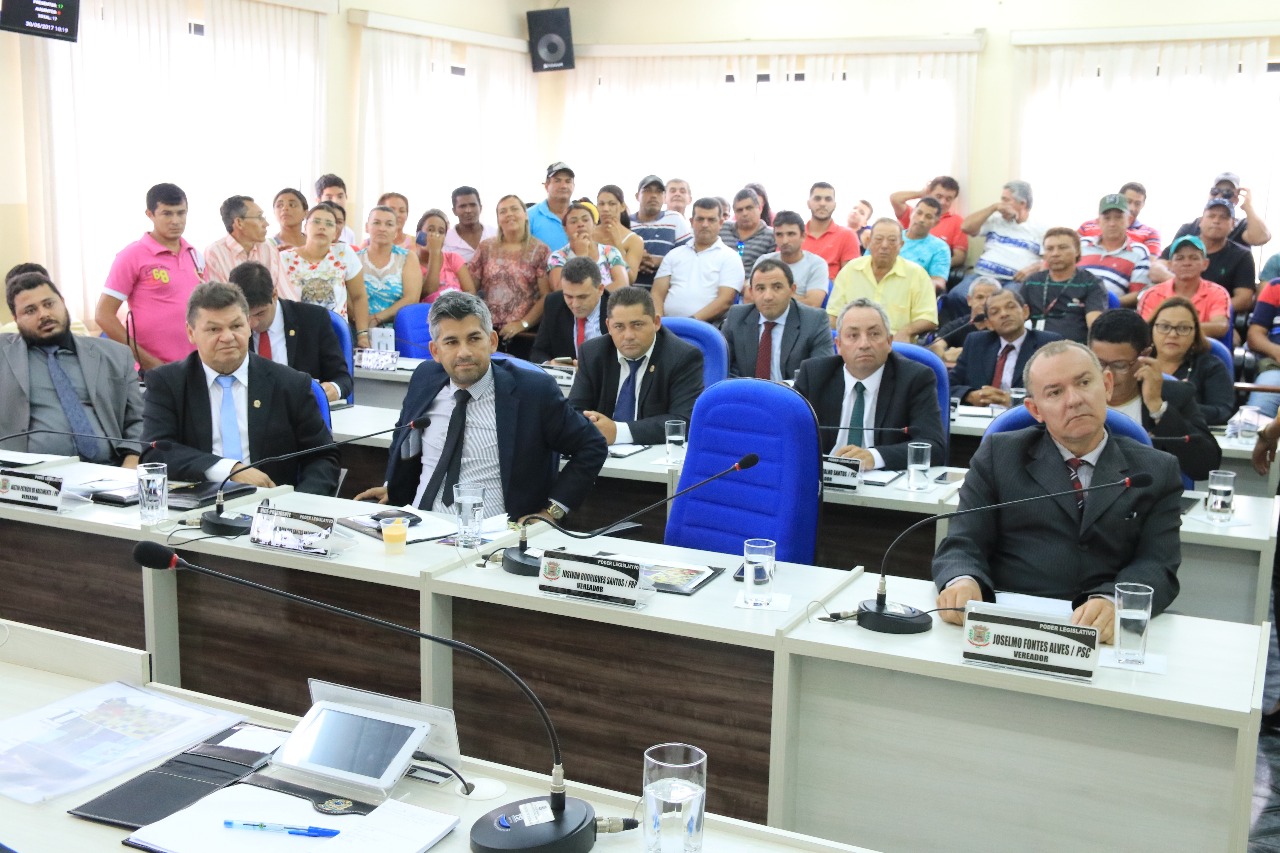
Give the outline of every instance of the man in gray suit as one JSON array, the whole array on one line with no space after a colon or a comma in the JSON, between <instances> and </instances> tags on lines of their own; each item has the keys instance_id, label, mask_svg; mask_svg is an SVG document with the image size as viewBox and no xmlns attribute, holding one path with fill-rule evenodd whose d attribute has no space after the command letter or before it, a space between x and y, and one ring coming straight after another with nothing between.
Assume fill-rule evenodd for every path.
<instances>
[{"instance_id":1,"label":"man in gray suit","mask_svg":"<svg viewBox=\"0 0 1280 853\"><path fill-rule=\"evenodd\" d=\"M778 258L764 258L757 262L752 274L749 289L754 304L735 305L729 309L721 328L728 345L730 376L763 378L779 381L793 378L804 359L832 355L833 343L825 311L802 303L796 297L797 290L791 268Z\"/></svg>"},{"instance_id":2,"label":"man in gray suit","mask_svg":"<svg viewBox=\"0 0 1280 853\"><path fill-rule=\"evenodd\" d=\"M68 311L59 290L47 276L34 272L17 275L6 282L6 300L18 326L18 334L0 334L0 398L7 404L0 408L0 436L37 429L83 434L78 438L47 433L8 440L3 446L13 450L76 456L88 461L135 467L138 461L142 426L142 400L132 355L126 346L106 339L72 336Z\"/></svg>"},{"instance_id":3,"label":"man in gray suit","mask_svg":"<svg viewBox=\"0 0 1280 853\"><path fill-rule=\"evenodd\" d=\"M1034 354L1027 365L1027 410L1044 425L987 436L974 456L960 494L960 510L1078 489L1080 493L955 518L932 563L939 608L962 608L969 600L993 601L996 590L1072 600L1074 624L1098 626L1102 642L1110 642L1114 629L1114 584L1135 581L1154 587L1153 615L1164 611L1178 594L1179 541L1181 481L1176 460L1170 455L1104 429L1112 377L1087 348L1071 340L1048 343ZM1117 487L1084 492L1089 486L1115 483L1139 473L1149 473L1155 481L1146 488ZM941 611L944 621L962 624L963 611Z\"/></svg>"}]
</instances>

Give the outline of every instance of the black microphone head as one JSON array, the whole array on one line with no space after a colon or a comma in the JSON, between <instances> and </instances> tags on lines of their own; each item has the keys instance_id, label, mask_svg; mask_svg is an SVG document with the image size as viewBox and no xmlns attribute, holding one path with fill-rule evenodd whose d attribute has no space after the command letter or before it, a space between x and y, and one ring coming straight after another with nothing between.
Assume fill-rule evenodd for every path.
<instances>
[{"instance_id":1,"label":"black microphone head","mask_svg":"<svg viewBox=\"0 0 1280 853\"><path fill-rule=\"evenodd\" d=\"M1128 478L1128 488L1140 488L1147 487L1153 484L1154 480L1153 476L1149 473L1144 472L1140 472Z\"/></svg>"},{"instance_id":2,"label":"black microphone head","mask_svg":"<svg viewBox=\"0 0 1280 853\"><path fill-rule=\"evenodd\" d=\"M745 470L755 466L759 461L759 456L754 453L750 453L741 458L736 465L738 470Z\"/></svg>"},{"instance_id":3,"label":"black microphone head","mask_svg":"<svg viewBox=\"0 0 1280 853\"><path fill-rule=\"evenodd\" d=\"M985 311L971 317L971 323L975 323L984 322L987 320L987 315Z\"/></svg>"},{"instance_id":4,"label":"black microphone head","mask_svg":"<svg viewBox=\"0 0 1280 853\"><path fill-rule=\"evenodd\" d=\"M158 542L150 541L139 541L133 549L133 559L141 566L153 569L168 569L172 567L176 554L175 550Z\"/></svg>"}]
</instances>

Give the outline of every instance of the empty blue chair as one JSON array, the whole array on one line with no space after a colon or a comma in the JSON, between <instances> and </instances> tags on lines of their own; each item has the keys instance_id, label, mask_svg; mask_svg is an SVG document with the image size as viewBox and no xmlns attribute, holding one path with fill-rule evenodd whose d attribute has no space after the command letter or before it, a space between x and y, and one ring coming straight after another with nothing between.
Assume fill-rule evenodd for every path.
<instances>
[{"instance_id":1,"label":"empty blue chair","mask_svg":"<svg viewBox=\"0 0 1280 853\"><path fill-rule=\"evenodd\" d=\"M929 367L935 375L944 441L944 451L949 453L950 399L949 374L941 358L927 348L912 344L893 342L892 347L895 353Z\"/></svg>"},{"instance_id":2,"label":"empty blue chair","mask_svg":"<svg viewBox=\"0 0 1280 853\"><path fill-rule=\"evenodd\" d=\"M1220 341L1225 347L1229 355L1234 349L1234 340L1235 318L1234 307L1230 300L1228 303L1228 323L1226 331ZM1228 375L1234 378L1235 374L1234 365L1229 360L1228 367Z\"/></svg>"},{"instance_id":3,"label":"empty blue chair","mask_svg":"<svg viewBox=\"0 0 1280 853\"><path fill-rule=\"evenodd\" d=\"M810 564L814 562L821 495L821 448L816 417L808 401L788 386L751 377L710 387L697 399L689 427L687 452L679 484L681 490L727 468L749 453L758 454L760 461L754 468L729 474L672 502L664 540L668 544L741 556L746 538L768 538L777 542L777 560Z\"/></svg>"},{"instance_id":4,"label":"empty blue chair","mask_svg":"<svg viewBox=\"0 0 1280 853\"><path fill-rule=\"evenodd\" d=\"M1108 310L1120 308L1121 306L1119 298L1110 289L1106 289L1106 292L1108 304Z\"/></svg>"},{"instance_id":5,"label":"empty blue chair","mask_svg":"<svg viewBox=\"0 0 1280 853\"><path fill-rule=\"evenodd\" d=\"M349 325L345 319L335 312L330 311L330 321L344 354L349 375L354 378L353 343ZM346 399L349 404L354 404L354 380L353 389Z\"/></svg>"},{"instance_id":6,"label":"empty blue chair","mask_svg":"<svg viewBox=\"0 0 1280 853\"><path fill-rule=\"evenodd\" d=\"M1216 339L1209 339L1209 343L1212 353L1222 361L1226 368L1228 376L1234 380L1235 376L1235 371L1234 358L1231 349L1221 341Z\"/></svg>"},{"instance_id":7,"label":"empty blue chair","mask_svg":"<svg viewBox=\"0 0 1280 853\"><path fill-rule=\"evenodd\" d=\"M332 425L330 405L326 393L319 382L313 379L312 382L312 390L318 404L322 418L327 428L332 429Z\"/></svg>"},{"instance_id":8,"label":"empty blue chair","mask_svg":"<svg viewBox=\"0 0 1280 853\"><path fill-rule=\"evenodd\" d=\"M671 318L662 318L662 324L671 332L683 340L697 347L703 354L704 389L708 389L713 385L727 378L729 359L727 344L719 330L707 323L689 318Z\"/></svg>"},{"instance_id":9,"label":"empty blue chair","mask_svg":"<svg viewBox=\"0 0 1280 853\"><path fill-rule=\"evenodd\" d=\"M432 359L428 346L431 340L428 318L432 305L427 302L401 307L394 319L394 330L397 350L401 356L408 358Z\"/></svg>"}]
</instances>

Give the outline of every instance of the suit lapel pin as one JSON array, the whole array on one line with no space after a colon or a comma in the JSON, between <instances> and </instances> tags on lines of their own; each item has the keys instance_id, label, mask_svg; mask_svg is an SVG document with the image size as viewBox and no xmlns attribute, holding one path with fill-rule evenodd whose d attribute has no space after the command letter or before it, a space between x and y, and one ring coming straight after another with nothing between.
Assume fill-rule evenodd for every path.
<instances>
[{"instance_id":1,"label":"suit lapel pin","mask_svg":"<svg viewBox=\"0 0 1280 853\"><path fill-rule=\"evenodd\" d=\"M290 337L295 336L295 329L291 329L287 332Z\"/></svg>"},{"instance_id":2,"label":"suit lapel pin","mask_svg":"<svg viewBox=\"0 0 1280 853\"><path fill-rule=\"evenodd\" d=\"M648 372L651 373L655 372L656 368L656 366L652 364L650 364L648 368Z\"/></svg>"},{"instance_id":3,"label":"suit lapel pin","mask_svg":"<svg viewBox=\"0 0 1280 853\"><path fill-rule=\"evenodd\" d=\"M253 403L255 409L256 408L260 408L261 404L260 400L255 399Z\"/></svg>"}]
</instances>

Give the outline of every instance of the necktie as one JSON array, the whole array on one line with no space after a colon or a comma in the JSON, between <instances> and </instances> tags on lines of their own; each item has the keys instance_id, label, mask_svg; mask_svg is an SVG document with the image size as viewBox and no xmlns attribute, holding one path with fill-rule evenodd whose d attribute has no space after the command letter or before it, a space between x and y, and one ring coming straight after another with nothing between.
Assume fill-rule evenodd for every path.
<instances>
[{"instance_id":1,"label":"necktie","mask_svg":"<svg viewBox=\"0 0 1280 853\"><path fill-rule=\"evenodd\" d=\"M258 355L269 360L272 359L272 348L268 332L263 332L259 335L257 351Z\"/></svg>"},{"instance_id":2,"label":"necktie","mask_svg":"<svg viewBox=\"0 0 1280 853\"><path fill-rule=\"evenodd\" d=\"M222 443L222 454L223 458L243 461L245 457L241 444L236 405L232 391L235 378L229 375L219 375L215 381L222 387L222 398L220 410L220 432Z\"/></svg>"},{"instance_id":3,"label":"necktie","mask_svg":"<svg viewBox=\"0 0 1280 853\"><path fill-rule=\"evenodd\" d=\"M586 318L581 318L576 318L576 349L579 351L585 340L585 328Z\"/></svg>"},{"instance_id":4,"label":"necktie","mask_svg":"<svg viewBox=\"0 0 1280 853\"><path fill-rule=\"evenodd\" d=\"M1082 513L1085 505L1085 494L1082 483L1079 477L1078 472L1080 467L1085 464L1085 460L1075 457L1066 460L1066 463L1070 469L1070 479L1072 486L1077 492L1076 501L1078 510Z\"/></svg>"},{"instance_id":5,"label":"necktie","mask_svg":"<svg viewBox=\"0 0 1280 853\"><path fill-rule=\"evenodd\" d=\"M1005 367L1009 356L1013 351L1015 347L1011 344L1006 344L999 354L991 384L995 388L1003 388L1003 378Z\"/></svg>"},{"instance_id":6,"label":"necktie","mask_svg":"<svg viewBox=\"0 0 1280 853\"><path fill-rule=\"evenodd\" d=\"M421 501L419 508L431 510L443 484L444 492L440 497L445 506L451 506L454 501L453 488L459 481L465 430L467 405L472 399L468 390L462 389L455 392L455 406L449 422L445 442L435 470Z\"/></svg>"},{"instance_id":7,"label":"necktie","mask_svg":"<svg viewBox=\"0 0 1280 853\"><path fill-rule=\"evenodd\" d=\"M766 321L763 325L763 330L760 337L755 370L755 378L772 379L772 333L777 324L776 321Z\"/></svg>"},{"instance_id":8,"label":"necktie","mask_svg":"<svg viewBox=\"0 0 1280 853\"><path fill-rule=\"evenodd\" d=\"M643 361L642 358L633 360L627 359L626 362L629 368L629 374L621 386L615 407L613 420L619 422L630 422L636 419L636 374Z\"/></svg>"},{"instance_id":9,"label":"necktie","mask_svg":"<svg viewBox=\"0 0 1280 853\"><path fill-rule=\"evenodd\" d=\"M39 347L47 354L49 374L59 402L72 432L88 436L97 434L87 414L72 381L57 359L58 345ZM107 442L87 437L76 436L73 440L78 454L82 459L92 462L104 461L109 458Z\"/></svg>"},{"instance_id":10,"label":"necktie","mask_svg":"<svg viewBox=\"0 0 1280 853\"><path fill-rule=\"evenodd\" d=\"M855 382L855 396L848 427L848 444L864 447L865 387L862 382Z\"/></svg>"}]
</instances>

